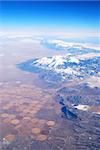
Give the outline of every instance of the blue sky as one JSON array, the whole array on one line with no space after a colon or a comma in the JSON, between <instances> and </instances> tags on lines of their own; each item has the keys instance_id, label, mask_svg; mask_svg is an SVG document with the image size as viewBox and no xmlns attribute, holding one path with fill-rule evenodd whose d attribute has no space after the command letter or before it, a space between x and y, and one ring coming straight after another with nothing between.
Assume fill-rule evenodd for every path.
<instances>
[{"instance_id":1,"label":"blue sky","mask_svg":"<svg viewBox=\"0 0 100 150\"><path fill-rule=\"evenodd\" d=\"M100 16L99 6L100 8L99 2L91 1L92 2L86 1L79 1L75 2L71 1L70 2L66 1L61 2L61 1L50 2L46 1L42 2L36 1L38 2L32 1L27 1L23 2L19 1L15 2L11 1L1 2L1 12L2 18L0 26L4 28L3 29L11 31L14 30L18 31L23 30L31 31L37 30L37 32L44 31L50 31L54 32L54 31L63 33L64 32L90 33L98 36L100 24L100 19L99 14Z\"/></svg>"}]
</instances>

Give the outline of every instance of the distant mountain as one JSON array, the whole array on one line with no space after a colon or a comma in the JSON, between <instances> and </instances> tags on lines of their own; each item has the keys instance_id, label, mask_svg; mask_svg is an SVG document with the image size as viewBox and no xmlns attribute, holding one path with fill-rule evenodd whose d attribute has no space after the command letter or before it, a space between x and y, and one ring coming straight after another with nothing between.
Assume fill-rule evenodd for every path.
<instances>
[{"instance_id":1,"label":"distant mountain","mask_svg":"<svg viewBox=\"0 0 100 150\"><path fill-rule=\"evenodd\" d=\"M96 47L92 46L82 43L67 42L63 40L52 40L43 39L41 40L41 44L42 44L47 47L53 50L55 50L60 51L58 50L62 51L63 50L67 52L67 53L76 54L80 54L93 53L91 52L96 53L100 53L100 49L99 49Z\"/></svg>"},{"instance_id":2,"label":"distant mountain","mask_svg":"<svg viewBox=\"0 0 100 150\"><path fill-rule=\"evenodd\" d=\"M36 72L40 74L41 77L47 81L58 82L63 81L67 81L75 79L75 78L80 79L86 78L90 76L100 76L100 57L95 57L88 59L79 59L71 55L63 56L65 55L55 55L57 56L49 57L45 57L38 59L30 60L26 62L19 64L18 63L18 67L26 71Z\"/></svg>"}]
</instances>

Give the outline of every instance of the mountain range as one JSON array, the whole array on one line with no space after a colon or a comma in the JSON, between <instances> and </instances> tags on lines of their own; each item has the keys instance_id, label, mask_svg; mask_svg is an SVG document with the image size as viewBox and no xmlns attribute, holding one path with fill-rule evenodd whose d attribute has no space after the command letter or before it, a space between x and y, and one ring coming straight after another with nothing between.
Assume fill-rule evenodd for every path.
<instances>
[{"instance_id":1,"label":"mountain range","mask_svg":"<svg viewBox=\"0 0 100 150\"><path fill-rule=\"evenodd\" d=\"M57 81L67 81L72 80L76 78L77 79L81 79L86 78L92 76L100 77L100 57L98 56L97 56L90 58L81 59L74 57L76 56L68 55L54 55L56 56L49 57L45 57L37 59L32 59L30 60L17 65L20 68L25 71L35 72L40 74L40 76L46 80Z\"/></svg>"},{"instance_id":2,"label":"mountain range","mask_svg":"<svg viewBox=\"0 0 100 150\"><path fill-rule=\"evenodd\" d=\"M68 53L75 54L79 54L94 53L100 53L99 49L100 50L98 46L96 45L84 43L74 42L70 42L63 40L56 39L56 40L54 39L49 40L51 39L44 39L46 38L40 40L42 45L44 45L44 46L53 50L60 51L64 51Z\"/></svg>"}]
</instances>

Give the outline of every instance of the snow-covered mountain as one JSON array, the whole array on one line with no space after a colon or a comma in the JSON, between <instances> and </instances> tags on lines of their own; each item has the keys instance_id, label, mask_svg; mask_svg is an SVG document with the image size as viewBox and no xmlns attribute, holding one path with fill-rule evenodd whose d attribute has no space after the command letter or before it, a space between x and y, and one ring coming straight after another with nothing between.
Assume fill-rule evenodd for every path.
<instances>
[{"instance_id":1,"label":"snow-covered mountain","mask_svg":"<svg viewBox=\"0 0 100 150\"><path fill-rule=\"evenodd\" d=\"M80 59L74 56L70 55L56 55L52 57L45 57L37 59L30 60L26 62L19 64L18 63L18 67L25 71L29 71L39 73L41 77L48 81L67 81L72 80L76 78L77 79L81 79L86 78L92 76L100 77L100 57L94 57L90 58Z\"/></svg>"},{"instance_id":2,"label":"snow-covered mountain","mask_svg":"<svg viewBox=\"0 0 100 150\"><path fill-rule=\"evenodd\" d=\"M34 61L32 65L35 66L36 66L45 70L49 70L60 74L63 76L66 74L74 74L72 75L77 74L78 76L78 72L73 68L68 65L69 64L78 65L80 61L74 57L57 55L57 56L50 57L46 57L39 59L35 61Z\"/></svg>"},{"instance_id":3,"label":"snow-covered mountain","mask_svg":"<svg viewBox=\"0 0 100 150\"><path fill-rule=\"evenodd\" d=\"M99 76L100 74L99 69L100 61L100 57L96 57L89 59L84 59L84 60L76 58L76 57L68 55L67 56L57 55L56 56L50 57L44 57L40 59L35 60L31 65L41 69L46 70L57 73L57 74L61 75L63 79L68 78L75 78L73 77L84 78L86 76L94 75Z\"/></svg>"},{"instance_id":4,"label":"snow-covered mountain","mask_svg":"<svg viewBox=\"0 0 100 150\"><path fill-rule=\"evenodd\" d=\"M100 53L100 47L99 47L96 45L84 43L69 42L62 40L56 40L50 39L52 40L48 39L50 40L46 39L42 39L41 41L41 45L42 44L47 47L53 50L55 50L60 51L58 50L63 51L63 50L67 52L67 53L80 54L84 54L93 52L96 53Z\"/></svg>"}]
</instances>

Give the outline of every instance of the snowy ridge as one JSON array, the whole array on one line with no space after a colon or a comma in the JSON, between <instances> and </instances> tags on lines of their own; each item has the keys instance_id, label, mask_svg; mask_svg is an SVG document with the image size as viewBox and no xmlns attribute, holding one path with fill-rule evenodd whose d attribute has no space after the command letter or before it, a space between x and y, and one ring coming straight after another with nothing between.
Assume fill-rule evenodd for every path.
<instances>
[{"instance_id":1,"label":"snowy ridge","mask_svg":"<svg viewBox=\"0 0 100 150\"><path fill-rule=\"evenodd\" d=\"M77 72L71 68L66 66L68 62L71 63L79 64L77 63L79 63L79 59L78 59L74 57L69 56L55 55L57 56L49 57L44 57L35 61L33 64L34 65L35 63L35 66L48 70L50 70L54 71L58 73L67 74L65 73L70 74L78 74L78 72Z\"/></svg>"},{"instance_id":2,"label":"snowy ridge","mask_svg":"<svg viewBox=\"0 0 100 150\"><path fill-rule=\"evenodd\" d=\"M60 46L58 47L62 46L60 47L70 48L74 48L72 47L82 49L83 45L84 44L77 43L67 42L60 40L48 40L48 43L51 44L55 44L55 46Z\"/></svg>"},{"instance_id":3,"label":"snowy ridge","mask_svg":"<svg viewBox=\"0 0 100 150\"><path fill-rule=\"evenodd\" d=\"M57 56L49 57L45 57L38 59L34 60L32 64L33 68L35 65L35 67L40 68L44 70L46 70L57 73L58 74L64 79L69 78L82 78L88 76L98 76L100 75L100 71L99 67L100 63L100 57L94 57L90 59L87 59L83 60L70 55L65 56L63 55L55 55Z\"/></svg>"},{"instance_id":4,"label":"snowy ridge","mask_svg":"<svg viewBox=\"0 0 100 150\"><path fill-rule=\"evenodd\" d=\"M79 63L79 59L78 59L74 57L69 56L55 55L57 56L49 57L44 57L40 59L39 59L35 62L41 65L45 65L45 64L57 66L58 65L63 65L66 61L69 62Z\"/></svg>"},{"instance_id":5,"label":"snowy ridge","mask_svg":"<svg viewBox=\"0 0 100 150\"><path fill-rule=\"evenodd\" d=\"M76 49L80 51L81 53L82 50L86 50L87 49L91 51L95 51L100 52L100 46L98 45L86 43L71 42L67 42L63 40L52 40L54 39L50 40L51 39L47 40L48 39L44 40L46 39L43 40L42 38L41 42L42 44L50 48L60 50L65 50ZM89 52L88 50L87 52Z\"/></svg>"}]
</instances>

